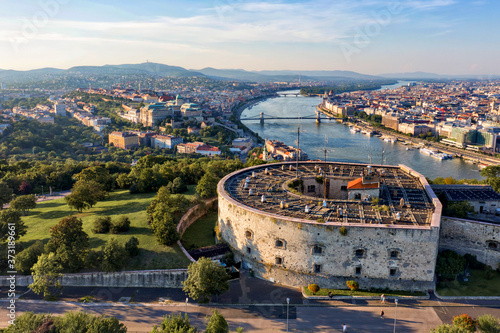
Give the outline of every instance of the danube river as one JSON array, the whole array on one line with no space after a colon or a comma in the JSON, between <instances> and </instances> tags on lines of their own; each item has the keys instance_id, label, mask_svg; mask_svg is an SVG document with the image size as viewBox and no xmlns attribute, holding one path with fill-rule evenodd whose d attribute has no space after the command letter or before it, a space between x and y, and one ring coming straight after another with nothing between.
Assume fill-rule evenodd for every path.
<instances>
[{"instance_id":1,"label":"danube river","mask_svg":"<svg viewBox=\"0 0 500 333\"><path fill-rule=\"evenodd\" d=\"M371 137L360 133L352 133L348 127L333 120L322 119L322 123L317 125L314 119L288 120L265 120L265 124L261 126L258 120L245 120L245 118L259 116L262 111L266 116L289 117L305 117L314 115L316 107L321 101L320 97L287 96L267 99L252 106L243 111L241 118L245 125L263 138L281 141L288 145L297 146L297 129L300 125L300 147L308 154L310 159L324 159L325 137L326 139L327 161L355 162L370 163L381 164L383 154L384 164L394 165L403 164L410 167L431 179L438 177L452 177L456 179L482 179L477 166L466 162L461 159L439 160L424 154L420 153L418 149L406 150L406 146L399 143L392 143L386 142L375 136ZM405 82L401 82L391 87L396 87L401 85Z\"/></svg>"}]
</instances>

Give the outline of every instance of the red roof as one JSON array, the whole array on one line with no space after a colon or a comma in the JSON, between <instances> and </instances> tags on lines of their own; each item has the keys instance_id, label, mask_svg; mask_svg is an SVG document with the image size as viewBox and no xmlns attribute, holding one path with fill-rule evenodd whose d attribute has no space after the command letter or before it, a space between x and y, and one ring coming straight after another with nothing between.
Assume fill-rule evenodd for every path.
<instances>
[{"instance_id":1,"label":"red roof","mask_svg":"<svg viewBox=\"0 0 500 333\"><path fill-rule=\"evenodd\" d=\"M352 181L348 182L347 190L354 189L364 189L375 188L379 188L379 184L377 183L363 184L362 179L363 178L359 178Z\"/></svg>"}]
</instances>

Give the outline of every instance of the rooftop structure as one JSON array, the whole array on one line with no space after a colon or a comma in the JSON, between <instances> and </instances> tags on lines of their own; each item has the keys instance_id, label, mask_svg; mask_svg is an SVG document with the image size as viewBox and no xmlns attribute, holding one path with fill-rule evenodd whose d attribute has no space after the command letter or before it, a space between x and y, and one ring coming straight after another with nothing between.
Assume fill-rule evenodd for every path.
<instances>
[{"instance_id":1,"label":"rooftop structure","mask_svg":"<svg viewBox=\"0 0 500 333\"><path fill-rule=\"evenodd\" d=\"M348 223L429 226L436 208L428 192L427 184L416 172L403 166L370 166L363 164L308 162L300 162L298 174L301 181L295 181L297 173L295 162L272 164L260 168L238 173L225 181L225 189L231 198L247 206L280 216L314 221L320 219L327 223ZM377 193L365 195L361 192L376 189ZM367 181L368 177L377 177L376 183ZM374 204L373 198L378 198L378 203ZM349 192L359 190L351 196ZM357 199L348 200L358 194Z\"/></svg>"}]
</instances>

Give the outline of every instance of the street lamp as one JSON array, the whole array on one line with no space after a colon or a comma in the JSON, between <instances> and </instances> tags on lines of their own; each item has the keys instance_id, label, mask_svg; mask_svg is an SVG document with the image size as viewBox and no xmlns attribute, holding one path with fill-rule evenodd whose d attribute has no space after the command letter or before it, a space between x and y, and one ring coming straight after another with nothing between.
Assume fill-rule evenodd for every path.
<instances>
[{"instance_id":1,"label":"street lamp","mask_svg":"<svg viewBox=\"0 0 500 333\"><path fill-rule=\"evenodd\" d=\"M187 315L187 308L188 302L188 298L186 298L186 300L185 307L186 305L185 311L185 315Z\"/></svg>"},{"instance_id":2,"label":"street lamp","mask_svg":"<svg viewBox=\"0 0 500 333\"><path fill-rule=\"evenodd\" d=\"M395 311L394 327L394 331L393 332L395 333L396 332L396 328L397 314L397 310L398 300L396 297L395 302L395 306L396 304Z\"/></svg>"},{"instance_id":3,"label":"street lamp","mask_svg":"<svg viewBox=\"0 0 500 333\"><path fill-rule=\"evenodd\" d=\"M288 298L286 299L287 305L287 317L286 328L286 332L288 333L289 329L289 303L290 299Z\"/></svg>"}]
</instances>

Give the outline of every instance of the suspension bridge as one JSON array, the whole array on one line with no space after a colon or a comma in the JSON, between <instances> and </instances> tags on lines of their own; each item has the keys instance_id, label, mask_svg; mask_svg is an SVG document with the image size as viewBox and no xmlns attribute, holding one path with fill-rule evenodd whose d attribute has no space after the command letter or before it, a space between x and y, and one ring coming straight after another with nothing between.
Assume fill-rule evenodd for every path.
<instances>
[{"instance_id":1,"label":"suspension bridge","mask_svg":"<svg viewBox=\"0 0 500 333\"><path fill-rule=\"evenodd\" d=\"M304 116L289 117L267 116L262 111L259 116L256 116L244 118L239 119L242 121L251 120L259 120L261 125L264 125L265 120L283 120L302 119L316 119L316 123L321 123L321 114L320 112L316 112L315 114Z\"/></svg>"}]
</instances>

